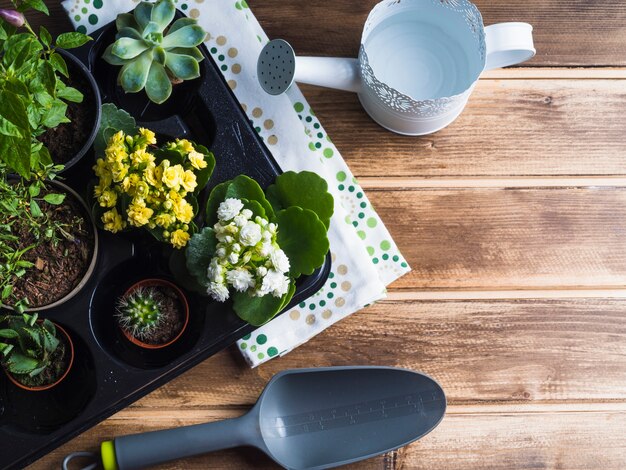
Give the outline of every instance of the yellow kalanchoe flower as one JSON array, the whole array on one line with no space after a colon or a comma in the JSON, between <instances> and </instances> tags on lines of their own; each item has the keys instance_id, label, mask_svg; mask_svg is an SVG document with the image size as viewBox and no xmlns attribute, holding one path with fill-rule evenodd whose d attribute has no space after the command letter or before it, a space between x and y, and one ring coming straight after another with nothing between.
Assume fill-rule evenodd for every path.
<instances>
[{"instance_id":1,"label":"yellow kalanchoe flower","mask_svg":"<svg viewBox=\"0 0 626 470\"><path fill-rule=\"evenodd\" d=\"M149 220L152 216L154 212L151 208L146 207L145 202L138 200L134 200L130 205L127 213L130 224L136 227L140 227L144 225L148 224Z\"/></svg>"},{"instance_id":2,"label":"yellow kalanchoe flower","mask_svg":"<svg viewBox=\"0 0 626 470\"><path fill-rule=\"evenodd\" d=\"M190 238L190 234L180 229L176 229L171 235L170 241L175 248L181 248L185 247Z\"/></svg>"},{"instance_id":3,"label":"yellow kalanchoe flower","mask_svg":"<svg viewBox=\"0 0 626 470\"><path fill-rule=\"evenodd\" d=\"M196 176L191 170L187 170L182 173L181 183L182 187L188 192L193 192L197 186Z\"/></svg>"},{"instance_id":4,"label":"yellow kalanchoe flower","mask_svg":"<svg viewBox=\"0 0 626 470\"><path fill-rule=\"evenodd\" d=\"M198 170L203 169L207 167L207 164L205 160L204 155L194 150L193 150L188 154L188 158L193 168L198 169Z\"/></svg>"},{"instance_id":5,"label":"yellow kalanchoe flower","mask_svg":"<svg viewBox=\"0 0 626 470\"><path fill-rule=\"evenodd\" d=\"M139 135L144 138L147 143L152 145L156 144L156 137L154 132L148 129L144 128L140 128L139 131Z\"/></svg>"},{"instance_id":6,"label":"yellow kalanchoe flower","mask_svg":"<svg viewBox=\"0 0 626 470\"><path fill-rule=\"evenodd\" d=\"M186 153L189 153L194 151L195 150L192 143L188 140L186 139L176 139L176 147L182 151Z\"/></svg>"},{"instance_id":7,"label":"yellow kalanchoe flower","mask_svg":"<svg viewBox=\"0 0 626 470\"><path fill-rule=\"evenodd\" d=\"M114 207L117 202L117 194L114 190L110 189L104 189L98 198L98 201L101 207L110 208Z\"/></svg>"},{"instance_id":8,"label":"yellow kalanchoe flower","mask_svg":"<svg viewBox=\"0 0 626 470\"><path fill-rule=\"evenodd\" d=\"M133 164L138 166L144 164L149 164L154 162L155 158L153 154L147 151L145 147L141 147L133 152L130 156L131 160Z\"/></svg>"},{"instance_id":9,"label":"yellow kalanchoe flower","mask_svg":"<svg viewBox=\"0 0 626 470\"><path fill-rule=\"evenodd\" d=\"M156 215L155 221L156 225L160 227L168 227L176 222L176 219L174 215L170 213L164 212L162 212Z\"/></svg>"},{"instance_id":10,"label":"yellow kalanchoe flower","mask_svg":"<svg viewBox=\"0 0 626 470\"><path fill-rule=\"evenodd\" d=\"M161 164L163 171L162 181L167 187L177 191L179 190L182 182L182 175L185 173L181 165L170 166L169 161L164 160Z\"/></svg>"},{"instance_id":11,"label":"yellow kalanchoe flower","mask_svg":"<svg viewBox=\"0 0 626 470\"><path fill-rule=\"evenodd\" d=\"M172 209L177 219L181 222L185 224L190 223L193 218L193 206L188 202L184 199L182 199L174 203Z\"/></svg>"},{"instance_id":12,"label":"yellow kalanchoe flower","mask_svg":"<svg viewBox=\"0 0 626 470\"><path fill-rule=\"evenodd\" d=\"M101 220L104 225L104 229L113 233L115 233L123 229L126 225L121 216L115 207L102 215Z\"/></svg>"}]
</instances>

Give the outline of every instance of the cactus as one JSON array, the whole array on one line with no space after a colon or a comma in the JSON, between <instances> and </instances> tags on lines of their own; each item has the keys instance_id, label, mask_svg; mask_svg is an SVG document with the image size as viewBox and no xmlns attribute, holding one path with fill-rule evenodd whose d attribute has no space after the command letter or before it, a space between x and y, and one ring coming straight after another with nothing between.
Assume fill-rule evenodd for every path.
<instances>
[{"instance_id":1,"label":"cactus","mask_svg":"<svg viewBox=\"0 0 626 470\"><path fill-rule=\"evenodd\" d=\"M57 338L57 331L53 323L48 320L37 322L38 315L21 314L23 315L7 315L0 317L0 324L9 328L0 329L0 338L8 342L0 342L0 361L5 369L10 373L22 384L33 387L52 383L60 377L64 371L62 359L65 353L65 345Z\"/></svg>"},{"instance_id":2,"label":"cactus","mask_svg":"<svg viewBox=\"0 0 626 470\"><path fill-rule=\"evenodd\" d=\"M187 17L178 19L168 27L175 14L174 0L160 0L156 3L140 2L133 13L119 14L116 20L117 33L115 42L107 47L103 55L104 60L113 65L122 65L118 78L118 82L126 92L135 93L144 89L151 101L160 104L168 99L172 91L172 84L199 77L200 73L199 62L204 58L197 46L203 42L206 34L203 28L196 24L196 20Z\"/></svg>"},{"instance_id":3,"label":"cactus","mask_svg":"<svg viewBox=\"0 0 626 470\"><path fill-rule=\"evenodd\" d=\"M116 311L116 316L120 326L134 337L140 340L145 340L159 327L163 317L162 312L162 302L156 298L156 289L149 287L147 288L139 287L129 294L122 297L118 300Z\"/></svg>"}]
</instances>

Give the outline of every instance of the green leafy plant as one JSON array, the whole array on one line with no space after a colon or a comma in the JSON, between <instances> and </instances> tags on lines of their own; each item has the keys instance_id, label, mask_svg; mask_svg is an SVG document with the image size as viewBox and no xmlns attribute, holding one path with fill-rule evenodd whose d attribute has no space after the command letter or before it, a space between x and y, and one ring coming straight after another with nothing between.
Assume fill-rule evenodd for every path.
<instances>
[{"instance_id":1,"label":"green leafy plant","mask_svg":"<svg viewBox=\"0 0 626 470\"><path fill-rule=\"evenodd\" d=\"M0 362L5 369L9 373L19 382L30 387L36 387L53 383L61 377L65 371L66 365L63 360L65 353L65 344L59 340L55 325L49 320L38 321L38 315L21 314L0 316Z\"/></svg>"},{"instance_id":2,"label":"green leafy plant","mask_svg":"<svg viewBox=\"0 0 626 470\"><path fill-rule=\"evenodd\" d=\"M288 172L278 177L265 193L257 182L244 175L217 185L210 194L207 204L207 227L192 237L186 250L186 272L194 278L194 283L216 300L221 301L232 298L234 311L244 320L254 325L260 325L268 321L287 306L295 292L295 280L303 274L311 274L322 265L329 248L327 232L334 209L334 202L324 179L312 172Z\"/></svg>"},{"instance_id":3,"label":"green leafy plant","mask_svg":"<svg viewBox=\"0 0 626 470\"><path fill-rule=\"evenodd\" d=\"M48 130L69 121L66 115L67 102L82 102L83 95L76 89L66 85L63 79L69 76L67 65L57 48L68 49L78 47L90 40L88 36L74 32L63 33L54 41L50 33L42 26L37 35L22 13L31 8L47 14L48 10L42 0L11 0L14 10L2 10L0 17L0 159L14 172L28 179L33 172L41 172L44 167L53 164L47 148L37 139Z\"/></svg>"},{"instance_id":4,"label":"green leafy plant","mask_svg":"<svg viewBox=\"0 0 626 470\"><path fill-rule=\"evenodd\" d=\"M203 58L201 51L196 47L204 41L207 33L192 18L181 18L171 23L175 15L175 6L173 0L160 0L155 3L143 2L139 3L132 14L119 14L116 20L117 32L116 41L105 50L103 57L109 64L122 66L118 76L118 82L126 92L135 93L145 89L148 98L155 103L161 104L170 98L173 84L199 77L200 73L199 63Z\"/></svg>"},{"instance_id":5,"label":"green leafy plant","mask_svg":"<svg viewBox=\"0 0 626 470\"><path fill-rule=\"evenodd\" d=\"M159 326L162 322L162 303L157 298L155 288L147 287L139 287L129 294L118 299L116 307L116 316L119 326L134 337L140 340L148 338Z\"/></svg>"},{"instance_id":6,"label":"green leafy plant","mask_svg":"<svg viewBox=\"0 0 626 470\"><path fill-rule=\"evenodd\" d=\"M9 179L7 164L0 162L0 300L2 304L12 305L15 310L22 313L28 306L28 300L24 298L15 298L14 285L21 278L28 275L28 271L34 268L34 262L27 260L29 251L42 244L48 243L56 246L62 238L74 240L73 234L81 226L82 220L75 220L70 223L62 223L55 220L53 208L63 203L66 195L47 190L43 179L53 180L60 167L49 166L43 169L43 177L38 177L28 181L18 178ZM28 232L36 241L32 244L24 247L19 234Z\"/></svg>"}]
</instances>

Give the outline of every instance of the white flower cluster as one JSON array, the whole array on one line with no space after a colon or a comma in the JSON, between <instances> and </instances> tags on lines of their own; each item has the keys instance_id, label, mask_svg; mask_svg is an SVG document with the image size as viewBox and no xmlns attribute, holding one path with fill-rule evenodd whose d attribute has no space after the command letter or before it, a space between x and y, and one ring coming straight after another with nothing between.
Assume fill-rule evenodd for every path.
<instances>
[{"instance_id":1,"label":"white flower cluster","mask_svg":"<svg viewBox=\"0 0 626 470\"><path fill-rule=\"evenodd\" d=\"M220 204L217 212L218 222L213 226L218 242L215 253L207 270L207 274L210 282L207 292L217 301L226 301L229 297L229 286L240 292L248 292L259 297L269 294L279 298L289 292L290 278L284 274L290 270L289 259L276 242L277 225L259 216L253 217L252 211L245 209L241 199L229 198Z\"/></svg>"}]
</instances>

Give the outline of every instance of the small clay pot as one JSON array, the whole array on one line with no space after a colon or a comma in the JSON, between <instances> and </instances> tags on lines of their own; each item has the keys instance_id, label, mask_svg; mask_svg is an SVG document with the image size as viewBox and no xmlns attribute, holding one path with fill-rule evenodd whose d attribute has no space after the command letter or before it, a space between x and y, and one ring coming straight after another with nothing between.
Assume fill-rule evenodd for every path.
<instances>
[{"instance_id":1,"label":"small clay pot","mask_svg":"<svg viewBox=\"0 0 626 470\"><path fill-rule=\"evenodd\" d=\"M17 380L5 369L5 373L11 382L20 388L24 390L34 392L48 390L54 387L64 380L70 371L74 361L74 347L73 342L70 336L65 329L56 323L54 323L55 328L62 333L65 337L69 346L69 353L70 355L69 364L67 368L61 377L53 383L51 384L33 387L27 386L21 383ZM39 320L40 323L43 320Z\"/></svg>"},{"instance_id":2,"label":"small clay pot","mask_svg":"<svg viewBox=\"0 0 626 470\"><path fill-rule=\"evenodd\" d=\"M151 350L164 348L171 345L179 339L185 331L189 321L189 307L187 299L185 295L180 288L171 282L161 279L145 279L134 284L124 293L124 297L128 296L135 290L142 287L166 287L175 291L183 308L183 317L184 315L183 325L179 333L172 339L166 343L158 344L154 344L146 343L136 338L128 331L121 327L120 329L128 341L142 348Z\"/></svg>"}]
</instances>

